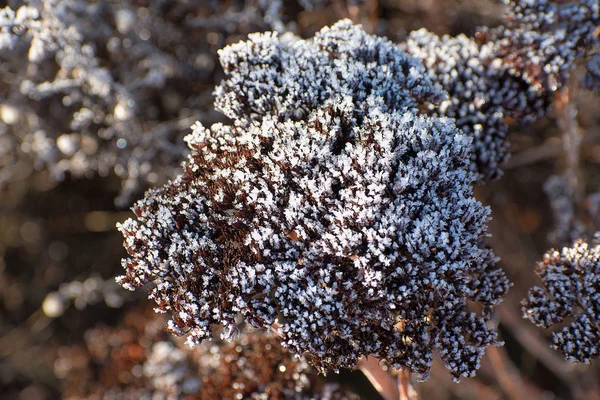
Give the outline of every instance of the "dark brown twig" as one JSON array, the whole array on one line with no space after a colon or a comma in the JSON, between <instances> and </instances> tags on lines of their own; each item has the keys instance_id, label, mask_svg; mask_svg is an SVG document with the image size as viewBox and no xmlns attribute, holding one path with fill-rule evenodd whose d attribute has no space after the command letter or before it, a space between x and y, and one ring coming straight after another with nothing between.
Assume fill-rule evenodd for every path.
<instances>
[{"instance_id":1,"label":"dark brown twig","mask_svg":"<svg viewBox=\"0 0 600 400\"><path fill-rule=\"evenodd\" d=\"M401 400L417 400L418 396L410 380L410 372L405 370L398 371L398 388L400 393L399 398Z\"/></svg>"}]
</instances>

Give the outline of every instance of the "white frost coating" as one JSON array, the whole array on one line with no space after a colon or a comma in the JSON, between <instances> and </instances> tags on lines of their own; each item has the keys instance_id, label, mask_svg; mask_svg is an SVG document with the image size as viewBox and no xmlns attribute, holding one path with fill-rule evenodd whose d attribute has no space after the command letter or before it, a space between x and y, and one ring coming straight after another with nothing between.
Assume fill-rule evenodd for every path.
<instances>
[{"instance_id":1,"label":"white frost coating","mask_svg":"<svg viewBox=\"0 0 600 400\"><path fill-rule=\"evenodd\" d=\"M414 108L424 100L436 102L443 98L442 91L432 86L421 64L386 39L366 34L362 28L345 19L330 28L324 28L310 40L279 40L277 33L250 34L248 41L230 45L219 51L220 61L228 77L216 89L216 108L233 119L257 120L269 114L277 115L294 120L302 119L312 109L333 96L348 96L355 104L372 101L383 101L388 108L399 109Z\"/></svg>"}]
</instances>

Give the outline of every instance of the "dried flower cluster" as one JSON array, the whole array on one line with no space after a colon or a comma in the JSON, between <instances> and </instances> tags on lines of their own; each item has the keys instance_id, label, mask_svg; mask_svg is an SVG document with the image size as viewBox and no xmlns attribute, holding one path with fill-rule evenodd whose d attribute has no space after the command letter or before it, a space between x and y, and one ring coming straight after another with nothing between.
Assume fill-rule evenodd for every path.
<instances>
[{"instance_id":1,"label":"dried flower cluster","mask_svg":"<svg viewBox=\"0 0 600 400\"><path fill-rule=\"evenodd\" d=\"M64 385L63 398L71 400L95 398L116 399L285 399L305 400L316 399L343 400L356 398L352 393L336 384L324 382L304 359L293 357L283 349L275 338L245 329L243 337L231 342L206 343L192 350L181 345L164 333L162 318L155 317L150 310L135 309L128 313L122 322L115 328L99 327L87 331L85 335L85 346L73 346L60 348L54 370Z\"/></svg>"},{"instance_id":2,"label":"dried flower cluster","mask_svg":"<svg viewBox=\"0 0 600 400\"><path fill-rule=\"evenodd\" d=\"M510 286L491 251L481 246L489 211L471 196L474 176L468 169L470 141L449 119L418 115L418 105L442 98L432 86L419 62L388 41L371 35L343 20L308 40L268 33L252 35L248 41L229 46L219 53L227 77L217 90L216 106L234 121L231 125L215 124L208 130L198 123L186 139L191 151L182 176L149 194L133 208L137 216L120 226L130 257L123 262L127 274L118 280L130 290L155 281L151 294L160 309L173 315L168 328L194 344L210 338L213 326L223 325L223 339L236 333L239 315L253 326L277 332L286 348L308 357L311 363L323 370L354 366L362 355L375 355L395 367L411 370L426 379L436 348L455 378L474 375L485 347L495 343L496 332L486 326L487 313L482 317L466 310L467 299L482 304L486 309L499 302Z\"/></svg>"},{"instance_id":3,"label":"dried flower cluster","mask_svg":"<svg viewBox=\"0 0 600 400\"><path fill-rule=\"evenodd\" d=\"M423 29L412 33L404 46L408 53L422 60L430 78L448 93L448 98L440 104L429 104L430 115L455 118L457 127L473 138L472 167L480 180L494 179L502 174L501 167L508 157L506 136L511 120L520 124L530 123L546 115L552 102L554 93L566 84L577 58L584 56L597 42L597 28L600 23L600 10L597 0L583 0L563 2L544 0L508 0L509 10L506 25L492 29L483 28L473 39L463 35L455 37L445 36L441 38ZM587 86L593 86L593 68L589 75ZM590 58L591 66L595 58Z\"/></svg>"},{"instance_id":4,"label":"dried flower cluster","mask_svg":"<svg viewBox=\"0 0 600 400\"><path fill-rule=\"evenodd\" d=\"M475 40L464 35L453 37L445 36L441 37L422 29L411 34L406 44L406 50L412 55L423 60L429 76L443 87L449 97L438 105L432 104L428 106L431 115L454 118L458 127L466 134L473 137L473 148L471 156L471 169L478 174L478 180L490 180L502 175L501 167L508 157L508 144L506 137L508 129L506 118L519 112L526 117L531 109L545 109L544 102L537 99L535 95L523 90L523 82L507 73L507 66L495 57L494 50L495 43L489 42L482 45Z\"/></svg>"},{"instance_id":5,"label":"dried flower cluster","mask_svg":"<svg viewBox=\"0 0 600 400\"><path fill-rule=\"evenodd\" d=\"M489 31L489 37L497 42L497 56L510 66L510 73L521 78L530 86L531 90L537 91L541 94L551 94L566 84L578 58L583 56L599 42L597 29L600 23L600 3L596 0L570 0L566 1L548 0L506 0L510 7L506 26Z\"/></svg>"},{"instance_id":6,"label":"dried flower cluster","mask_svg":"<svg viewBox=\"0 0 600 400\"><path fill-rule=\"evenodd\" d=\"M560 251L553 250L545 254L542 262L538 263L536 271L543 283L543 287L535 287L530 290L528 297L522 302L524 316L537 325L546 328L562 323L568 318L573 319L569 324L553 335L553 347L561 351L567 360L574 362L587 363L600 356L600 234L597 234L591 244L581 240L576 241L572 247L565 247Z\"/></svg>"},{"instance_id":7,"label":"dried flower cluster","mask_svg":"<svg viewBox=\"0 0 600 400\"><path fill-rule=\"evenodd\" d=\"M0 185L23 176L30 168L48 169L55 179L62 179L67 173L77 177L83 176L115 174L122 178L123 192L117 201L119 205L130 204L130 196L140 189L176 176L179 164L187 151L182 139L192 122L200 118L215 120L203 112L209 108L217 69L216 50L227 42L255 31L270 28L265 13L278 14L257 0L246 0L239 9L236 5L201 0L165 3L161 1L84 2L76 0L41 0L0 8L0 122Z\"/></svg>"},{"instance_id":8,"label":"dried flower cluster","mask_svg":"<svg viewBox=\"0 0 600 400\"><path fill-rule=\"evenodd\" d=\"M229 46L218 53L227 77L216 89L215 108L230 118L245 124L255 121L260 123L265 117L294 121L306 120L309 113L317 107L323 107L328 100L348 100L363 116L367 109L380 108L384 111L414 110L425 101L437 103L445 97L440 88L433 86L420 63L391 42L374 36L366 35L362 29L352 28L349 21L341 21L332 29L326 28L312 40L304 41L288 33L280 37L277 33L254 34L249 36L250 40Z\"/></svg>"}]
</instances>

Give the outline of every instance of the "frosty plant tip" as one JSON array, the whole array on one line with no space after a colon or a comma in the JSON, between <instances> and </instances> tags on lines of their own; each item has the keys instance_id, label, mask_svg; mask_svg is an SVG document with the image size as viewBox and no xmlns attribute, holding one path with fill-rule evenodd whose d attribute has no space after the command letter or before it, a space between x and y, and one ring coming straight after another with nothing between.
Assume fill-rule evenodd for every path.
<instances>
[{"instance_id":1,"label":"frosty plant tip","mask_svg":"<svg viewBox=\"0 0 600 400\"><path fill-rule=\"evenodd\" d=\"M560 251L552 250L545 254L542 261L537 264L536 272L542 281L544 287L534 287L529 291L528 298L523 300L523 315L538 326L548 328L570 319L570 323L557 332L553 333L553 347L561 351L567 360L580 363L587 363L600 356L600 232L598 232L590 244L582 240L578 240L570 247L565 247Z\"/></svg>"}]
</instances>

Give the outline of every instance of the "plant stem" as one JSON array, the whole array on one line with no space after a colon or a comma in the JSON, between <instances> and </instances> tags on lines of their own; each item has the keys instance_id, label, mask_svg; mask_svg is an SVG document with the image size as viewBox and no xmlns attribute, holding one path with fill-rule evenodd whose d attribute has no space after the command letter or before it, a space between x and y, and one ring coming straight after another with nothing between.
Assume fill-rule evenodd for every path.
<instances>
[{"instance_id":1,"label":"plant stem","mask_svg":"<svg viewBox=\"0 0 600 400\"><path fill-rule=\"evenodd\" d=\"M565 175L569 184L573 190L575 202L579 203L582 198L584 189L583 182L579 168L580 160L582 133L576 118L577 114L577 110L571 100L569 87L568 86L556 93L556 108L557 122L559 127L563 133L563 142L565 157L566 158Z\"/></svg>"},{"instance_id":2,"label":"plant stem","mask_svg":"<svg viewBox=\"0 0 600 400\"><path fill-rule=\"evenodd\" d=\"M494 375L500 386L510 399L514 400L531 399L540 399L543 397L540 389L524 379L520 374L518 370L510 360L504 348L490 346L486 351L491 363Z\"/></svg>"},{"instance_id":3,"label":"plant stem","mask_svg":"<svg viewBox=\"0 0 600 400\"><path fill-rule=\"evenodd\" d=\"M390 374L382 369L377 358L373 357L364 357L359 360L358 365L359 368L375 388L385 400L400 400L409 399L401 397L399 388L396 382Z\"/></svg>"},{"instance_id":4,"label":"plant stem","mask_svg":"<svg viewBox=\"0 0 600 400\"><path fill-rule=\"evenodd\" d=\"M398 371L398 380L399 398L402 400L417 400L418 396L415 390L410 381L410 372L405 370Z\"/></svg>"}]
</instances>

